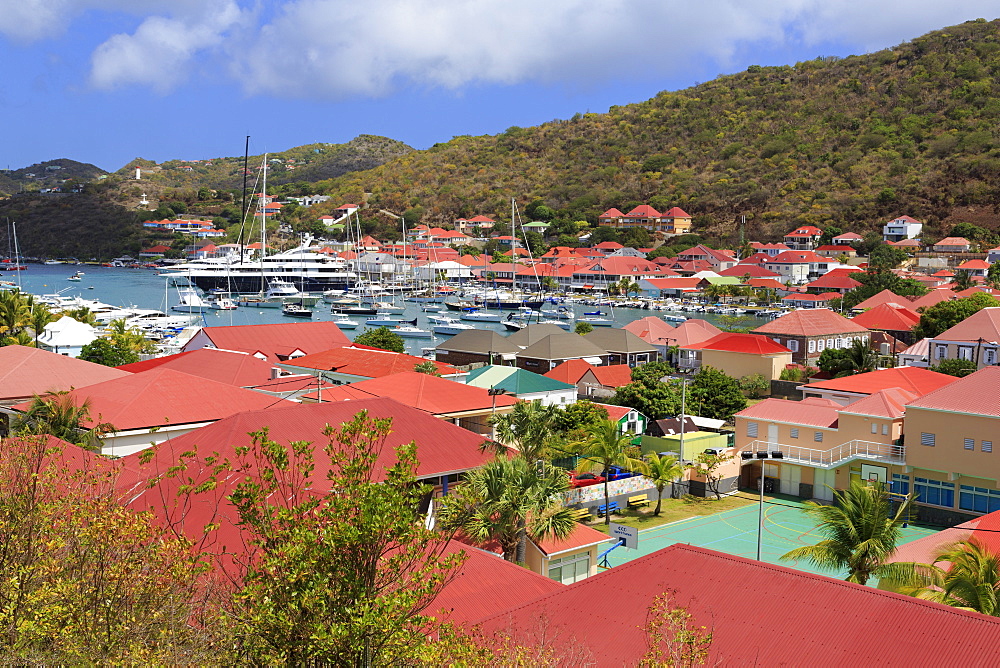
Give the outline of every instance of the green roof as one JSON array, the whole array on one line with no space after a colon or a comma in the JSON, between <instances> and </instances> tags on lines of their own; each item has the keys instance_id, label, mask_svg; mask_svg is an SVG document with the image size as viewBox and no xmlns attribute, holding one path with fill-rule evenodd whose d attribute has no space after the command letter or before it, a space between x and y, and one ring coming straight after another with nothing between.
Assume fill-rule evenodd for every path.
<instances>
[{"instance_id":1,"label":"green roof","mask_svg":"<svg viewBox=\"0 0 1000 668\"><path fill-rule=\"evenodd\" d=\"M738 277L722 276L715 277L705 277L702 279L713 285L739 285L741 282Z\"/></svg>"},{"instance_id":2,"label":"green roof","mask_svg":"<svg viewBox=\"0 0 1000 668\"><path fill-rule=\"evenodd\" d=\"M538 228L545 229L549 227L550 223L538 221L527 223L522 226L528 228Z\"/></svg>"},{"instance_id":3,"label":"green roof","mask_svg":"<svg viewBox=\"0 0 1000 668\"><path fill-rule=\"evenodd\" d=\"M520 368L507 366L492 365L482 367L471 371L466 381L468 385L486 389L493 388L504 389L507 393L515 395L552 391L576 389L576 386L549 378Z\"/></svg>"}]
</instances>

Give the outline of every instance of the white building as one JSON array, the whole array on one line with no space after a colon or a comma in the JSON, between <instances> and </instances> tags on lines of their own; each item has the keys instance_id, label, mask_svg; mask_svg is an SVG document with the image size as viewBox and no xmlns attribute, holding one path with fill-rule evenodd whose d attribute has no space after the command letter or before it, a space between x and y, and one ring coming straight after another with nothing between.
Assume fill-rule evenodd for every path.
<instances>
[{"instance_id":1,"label":"white building","mask_svg":"<svg viewBox=\"0 0 1000 668\"><path fill-rule=\"evenodd\" d=\"M903 240L916 238L920 235L922 228L922 223L908 216L904 215L886 223L883 227L883 240L895 242Z\"/></svg>"},{"instance_id":2,"label":"white building","mask_svg":"<svg viewBox=\"0 0 1000 668\"><path fill-rule=\"evenodd\" d=\"M58 320L48 324L38 338L38 347L45 350L70 357L78 357L83 347L98 338L95 328L90 325L76 320L68 316L63 316Z\"/></svg>"}]
</instances>

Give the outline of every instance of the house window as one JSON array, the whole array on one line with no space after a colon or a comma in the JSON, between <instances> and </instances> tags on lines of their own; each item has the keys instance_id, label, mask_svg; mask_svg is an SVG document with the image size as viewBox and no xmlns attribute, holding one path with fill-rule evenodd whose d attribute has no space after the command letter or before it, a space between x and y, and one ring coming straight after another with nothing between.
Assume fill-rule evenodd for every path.
<instances>
[{"instance_id":1,"label":"house window","mask_svg":"<svg viewBox=\"0 0 1000 668\"><path fill-rule=\"evenodd\" d=\"M788 340L786 344L791 352L796 353L799 351L799 342L796 340Z\"/></svg>"},{"instance_id":2,"label":"house window","mask_svg":"<svg viewBox=\"0 0 1000 668\"><path fill-rule=\"evenodd\" d=\"M945 359L947 352L947 346L943 345L937 345L936 348L935 355L936 359Z\"/></svg>"},{"instance_id":3,"label":"house window","mask_svg":"<svg viewBox=\"0 0 1000 668\"><path fill-rule=\"evenodd\" d=\"M758 435L758 423L754 422L747 422L747 436L749 437L756 438Z\"/></svg>"},{"instance_id":4,"label":"house window","mask_svg":"<svg viewBox=\"0 0 1000 668\"><path fill-rule=\"evenodd\" d=\"M817 442L822 442L823 440L823 432L817 431L815 432L814 433L814 441Z\"/></svg>"},{"instance_id":5,"label":"house window","mask_svg":"<svg viewBox=\"0 0 1000 668\"><path fill-rule=\"evenodd\" d=\"M799 429L797 428L790 428L790 437L796 439L800 438L799 437Z\"/></svg>"},{"instance_id":6,"label":"house window","mask_svg":"<svg viewBox=\"0 0 1000 668\"><path fill-rule=\"evenodd\" d=\"M873 434L877 434L878 432L878 424L873 422L871 425L871 433Z\"/></svg>"},{"instance_id":7,"label":"house window","mask_svg":"<svg viewBox=\"0 0 1000 668\"><path fill-rule=\"evenodd\" d=\"M835 339L829 337L826 341L826 347L828 348L832 348L834 347Z\"/></svg>"},{"instance_id":8,"label":"house window","mask_svg":"<svg viewBox=\"0 0 1000 668\"><path fill-rule=\"evenodd\" d=\"M964 346L960 346L958 350L958 358L964 360L972 360L973 351L973 347Z\"/></svg>"},{"instance_id":9,"label":"house window","mask_svg":"<svg viewBox=\"0 0 1000 668\"><path fill-rule=\"evenodd\" d=\"M975 439L965 438L964 441L964 450L975 450Z\"/></svg>"},{"instance_id":10,"label":"house window","mask_svg":"<svg viewBox=\"0 0 1000 668\"><path fill-rule=\"evenodd\" d=\"M823 339L819 339L816 343L817 351L821 351L820 352L824 350L824 343L825 343Z\"/></svg>"},{"instance_id":11,"label":"house window","mask_svg":"<svg viewBox=\"0 0 1000 668\"><path fill-rule=\"evenodd\" d=\"M893 473L890 485L890 493L902 495L908 495L910 490L910 476Z\"/></svg>"},{"instance_id":12,"label":"house window","mask_svg":"<svg viewBox=\"0 0 1000 668\"><path fill-rule=\"evenodd\" d=\"M981 452L992 453L992 441L981 441Z\"/></svg>"},{"instance_id":13,"label":"house window","mask_svg":"<svg viewBox=\"0 0 1000 668\"><path fill-rule=\"evenodd\" d=\"M984 355L983 360L984 364L989 365L994 365L996 362L996 349L989 348L984 350Z\"/></svg>"},{"instance_id":14,"label":"house window","mask_svg":"<svg viewBox=\"0 0 1000 668\"><path fill-rule=\"evenodd\" d=\"M1000 491L992 490L970 486L962 485L960 488L960 498L959 505L960 509L981 513L988 513L1000 510Z\"/></svg>"},{"instance_id":15,"label":"house window","mask_svg":"<svg viewBox=\"0 0 1000 668\"><path fill-rule=\"evenodd\" d=\"M886 423L882 425L882 427L881 432L883 436L887 436L889 432L888 426L889 427L888 423Z\"/></svg>"},{"instance_id":16,"label":"house window","mask_svg":"<svg viewBox=\"0 0 1000 668\"><path fill-rule=\"evenodd\" d=\"M572 584L589 576L590 567L590 556L589 552L551 560L549 563L548 576L552 579L567 585Z\"/></svg>"},{"instance_id":17,"label":"house window","mask_svg":"<svg viewBox=\"0 0 1000 668\"><path fill-rule=\"evenodd\" d=\"M812 353L816 352L816 341L814 340L809 340L808 343L808 353Z\"/></svg>"},{"instance_id":18,"label":"house window","mask_svg":"<svg viewBox=\"0 0 1000 668\"><path fill-rule=\"evenodd\" d=\"M926 504L947 507L954 507L954 483L925 479L927 478L914 478L914 489L917 501Z\"/></svg>"},{"instance_id":19,"label":"house window","mask_svg":"<svg viewBox=\"0 0 1000 668\"><path fill-rule=\"evenodd\" d=\"M920 440L921 445L932 447L936 446L936 436L934 433L930 433L922 432Z\"/></svg>"}]
</instances>

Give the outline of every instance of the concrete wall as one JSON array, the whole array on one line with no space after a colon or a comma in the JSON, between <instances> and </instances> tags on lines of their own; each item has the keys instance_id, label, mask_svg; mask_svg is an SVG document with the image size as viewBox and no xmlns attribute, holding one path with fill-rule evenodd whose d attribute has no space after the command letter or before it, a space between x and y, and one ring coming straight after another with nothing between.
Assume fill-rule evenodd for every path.
<instances>
[{"instance_id":1,"label":"concrete wall","mask_svg":"<svg viewBox=\"0 0 1000 668\"><path fill-rule=\"evenodd\" d=\"M964 477L975 475L975 485L996 489L996 482L1000 477L1000 418L959 413L952 413L909 407L904 421L907 465L916 470L957 474ZM921 445L921 433L935 434L935 443L934 447ZM982 441L992 441L994 452L982 452ZM972 439L974 450L965 449L964 439Z\"/></svg>"},{"instance_id":2,"label":"concrete wall","mask_svg":"<svg viewBox=\"0 0 1000 668\"><path fill-rule=\"evenodd\" d=\"M785 366L792 363L792 353L788 353L772 355L757 355L715 350L702 350L701 355L702 366L711 366L720 370L734 378L740 378L757 373L761 374L769 380L776 380Z\"/></svg>"}]
</instances>

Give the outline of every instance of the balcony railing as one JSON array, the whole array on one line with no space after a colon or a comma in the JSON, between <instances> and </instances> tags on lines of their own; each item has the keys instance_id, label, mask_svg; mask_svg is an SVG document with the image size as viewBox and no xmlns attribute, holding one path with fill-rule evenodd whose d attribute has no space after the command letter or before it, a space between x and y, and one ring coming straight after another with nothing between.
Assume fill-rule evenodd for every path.
<instances>
[{"instance_id":1,"label":"balcony railing","mask_svg":"<svg viewBox=\"0 0 1000 668\"><path fill-rule=\"evenodd\" d=\"M771 442L764 440L756 440L738 450L742 452L781 452L784 460L817 468L831 469L855 459L860 459L900 465L905 464L905 446L857 440L853 440L828 449L817 449Z\"/></svg>"}]
</instances>

